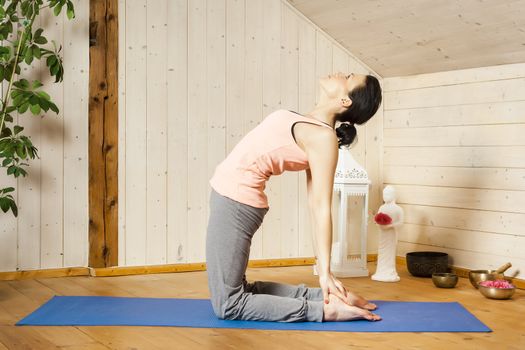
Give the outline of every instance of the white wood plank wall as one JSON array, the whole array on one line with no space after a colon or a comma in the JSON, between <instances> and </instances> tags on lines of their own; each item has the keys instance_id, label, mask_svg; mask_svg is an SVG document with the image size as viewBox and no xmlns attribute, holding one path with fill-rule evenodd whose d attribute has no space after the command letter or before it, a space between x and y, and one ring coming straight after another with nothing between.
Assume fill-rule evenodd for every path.
<instances>
[{"instance_id":1,"label":"white wood plank wall","mask_svg":"<svg viewBox=\"0 0 525 350\"><path fill-rule=\"evenodd\" d=\"M509 260L514 266L507 272L525 278L525 163L525 64L507 65L405 77L385 79L384 130L384 183L396 186L399 201L405 211L406 222L399 236L398 255L404 255L407 251L428 250L449 252L454 265L474 269L496 268Z\"/></svg>"},{"instance_id":2,"label":"white wood plank wall","mask_svg":"<svg viewBox=\"0 0 525 350\"><path fill-rule=\"evenodd\" d=\"M74 0L76 19L68 20L64 9L57 18L49 10L43 10L35 22L35 30L41 26L49 42L45 47L52 49L51 39L61 45L64 68L64 80L60 83L54 83L55 78L50 76L44 61L35 60L29 69L22 63L21 77L31 80L39 79L44 85L43 90L49 93L61 112L57 115L51 111L35 116L30 112L15 116L15 122L25 128L23 133L31 138L38 151L39 158L29 160L28 175L17 179L7 175L4 167L0 173L0 187L14 187L19 213L17 219L10 213L0 213L0 271L10 271L82 266L87 266L88 238L88 94L89 72L89 1ZM8 87L5 81L2 87L2 96Z\"/></svg>"},{"instance_id":3,"label":"white wood plank wall","mask_svg":"<svg viewBox=\"0 0 525 350\"><path fill-rule=\"evenodd\" d=\"M285 0L171 0L167 1L119 0L119 39L120 43L119 86L120 105L119 114L119 265L124 266L205 261L205 240L208 216L209 180L216 166L248 131L255 127L266 115L281 107L307 113L316 103L318 77L337 70L370 74L369 69L290 6ZM308 210L306 206L305 176L302 172L285 174L270 179L267 189L271 208L253 241L251 259L269 258L313 257ZM353 151L357 159L367 167L374 185L370 203L371 215L379 205L382 134L382 109L369 124L359 128L359 142ZM371 224L370 251L376 250L376 228Z\"/></svg>"}]
</instances>

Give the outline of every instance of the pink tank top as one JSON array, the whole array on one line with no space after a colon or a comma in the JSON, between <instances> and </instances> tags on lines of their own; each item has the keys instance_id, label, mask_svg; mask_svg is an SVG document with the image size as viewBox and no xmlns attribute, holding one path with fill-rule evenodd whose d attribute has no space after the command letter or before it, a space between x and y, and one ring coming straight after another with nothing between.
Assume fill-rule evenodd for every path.
<instances>
[{"instance_id":1,"label":"pink tank top","mask_svg":"<svg viewBox=\"0 0 525 350\"><path fill-rule=\"evenodd\" d=\"M301 171L309 168L307 154L296 144L291 131L293 125L298 122L306 122L327 127L333 130L331 126L315 119L306 117L291 111L281 109L270 114L258 125L244 136L225 159L217 166L213 175L209 182L212 188L218 193L234 200L254 207L263 208L269 208L267 197L264 191L268 178L273 175L279 175L285 171Z\"/></svg>"}]
</instances>

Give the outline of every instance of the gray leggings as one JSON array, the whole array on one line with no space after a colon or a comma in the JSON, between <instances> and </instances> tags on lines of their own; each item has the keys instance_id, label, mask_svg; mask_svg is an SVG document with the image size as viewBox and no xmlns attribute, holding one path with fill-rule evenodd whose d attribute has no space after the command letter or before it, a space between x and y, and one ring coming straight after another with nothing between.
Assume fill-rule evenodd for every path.
<instances>
[{"instance_id":1,"label":"gray leggings","mask_svg":"<svg viewBox=\"0 0 525 350\"><path fill-rule=\"evenodd\" d=\"M241 203L219 194L212 187L210 198L210 213L206 241L206 259L209 291L214 312L218 318L234 320L253 320L286 322L309 321L323 322L323 296L320 288L308 288L305 284L293 285L262 281L247 282L245 273L247 268L252 237L261 224L263 219L269 208L258 208Z\"/></svg>"}]
</instances>

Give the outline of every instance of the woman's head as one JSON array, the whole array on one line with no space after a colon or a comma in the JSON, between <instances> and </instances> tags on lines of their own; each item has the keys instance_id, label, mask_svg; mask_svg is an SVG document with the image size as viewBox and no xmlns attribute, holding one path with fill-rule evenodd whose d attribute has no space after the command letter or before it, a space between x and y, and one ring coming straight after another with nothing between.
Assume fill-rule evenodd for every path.
<instances>
[{"instance_id":1,"label":"woman's head","mask_svg":"<svg viewBox=\"0 0 525 350\"><path fill-rule=\"evenodd\" d=\"M352 73L346 76L340 73L333 75L329 75L327 78L321 79L321 100L332 105L335 116L335 121L341 123L336 132L339 139L339 147L346 145L350 145L354 140L357 133L354 124L362 124L369 120L376 112L381 103L382 97L381 88L378 80L374 76L357 74Z\"/></svg>"}]
</instances>

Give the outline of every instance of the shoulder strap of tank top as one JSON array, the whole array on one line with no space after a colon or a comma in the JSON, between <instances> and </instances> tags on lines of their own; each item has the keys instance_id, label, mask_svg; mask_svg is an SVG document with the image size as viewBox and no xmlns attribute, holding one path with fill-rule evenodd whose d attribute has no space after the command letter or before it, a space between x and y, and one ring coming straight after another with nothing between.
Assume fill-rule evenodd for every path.
<instances>
[{"instance_id":1,"label":"shoulder strap of tank top","mask_svg":"<svg viewBox=\"0 0 525 350\"><path fill-rule=\"evenodd\" d=\"M291 110L288 111L292 113L293 113L297 116L302 118L304 120L318 125L327 127L333 130L332 126L327 123L320 121L316 119L304 116L303 115Z\"/></svg>"}]
</instances>

